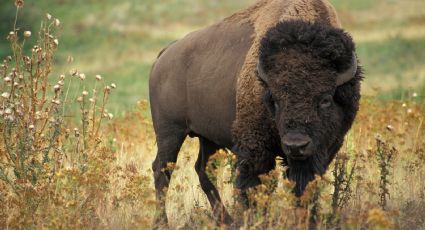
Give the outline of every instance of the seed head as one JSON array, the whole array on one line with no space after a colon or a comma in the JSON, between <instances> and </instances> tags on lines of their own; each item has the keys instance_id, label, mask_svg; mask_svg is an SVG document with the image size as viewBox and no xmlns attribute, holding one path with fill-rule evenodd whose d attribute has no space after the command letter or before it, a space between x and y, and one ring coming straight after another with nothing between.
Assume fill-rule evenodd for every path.
<instances>
[{"instance_id":1,"label":"seed head","mask_svg":"<svg viewBox=\"0 0 425 230\"><path fill-rule=\"evenodd\" d=\"M58 46L59 42L58 39L54 39L54 41L53 41L56 46Z\"/></svg>"},{"instance_id":2,"label":"seed head","mask_svg":"<svg viewBox=\"0 0 425 230\"><path fill-rule=\"evenodd\" d=\"M55 85L54 88L55 93L56 92L60 90L60 85Z\"/></svg>"},{"instance_id":3,"label":"seed head","mask_svg":"<svg viewBox=\"0 0 425 230\"><path fill-rule=\"evenodd\" d=\"M54 21L54 25L57 27L61 26L60 25L60 20L59 19L55 19Z\"/></svg>"},{"instance_id":4,"label":"seed head","mask_svg":"<svg viewBox=\"0 0 425 230\"><path fill-rule=\"evenodd\" d=\"M46 13L46 17L49 21L52 17L49 13Z\"/></svg>"},{"instance_id":5,"label":"seed head","mask_svg":"<svg viewBox=\"0 0 425 230\"><path fill-rule=\"evenodd\" d=\"M29 38L31 35L31 31L25 31L24 33L24 37L27 38Z\"/></svg>"},{"instance_id":6,"label":"seed head","mask_svg":"<svg viewBox=\"0 0 425 230\"><path fill-rule=\"evenodd\" d=\"M96 75L96 80L101 81L102 79L101 75Z\"/></svg>"},{"instance_id":7,"label":"seed head","mask_svg":"<svg viewBox=\"0 0 425 230\"><path fill-rule=\"evenodd\" d=\"M35 126L31 124L30 126L29 124L29 129L32 130L36 127Z\"/></svg>"},{"instance_id":8,"label":"seed head","mask_svg":"<svg viewBox=\"0 0 425 230\"><path fill-rule=\"evenodd\" d=\"M8 76L4 78L4 81L8 83L11 82L11 78Z\"/></svg>"},{"instance_id":9,"label":"seed head","mask_svg":"<svg viewBox=\"0 0 425 230\"><path fill-rule=\"evenodd\" d=\"M111 88L115 89L117 87L115 83L112 83L111 86Z\"/></svg>"},{"instance_id":10,"label":"seed head","mask_svg":"<svg viewBox=\"0 0 425 230\"><path fill-rule=\"evenodd\" d=\"M83 100L83 96L82 98L81 96L77 98L78 103L79 102L82 102Z\"/></svg>"},{"instance_id":11,"label":"seed head","mask_svg":"<svg viewBox=\"0 0 425 230\"><path fill-rule=\"evenodd\" d=\"M24 5L24 1L22 0L15 0L15 6L18 8L22 8Z\"/></svg>"},{"instance_id":12,"label":"seed head","mask_svg":"<svg viewBox=\"0 0 425 230\"><path fill-rule=\"evenodd\" d=\"M82 94L83 96L87 96L88 94L88 92L87 91L83 91Z\"/></svg>"},{"instance_id":13,"label":"seed head","mask_svg":"<svg viewBox=\"0 0 425 230\"><path fill-rule=\"evenodd\" d=\"M84 73L80 73L79 76L79 77L81 80L85 80L86 77Z\"/></svg>"}]
</instances>

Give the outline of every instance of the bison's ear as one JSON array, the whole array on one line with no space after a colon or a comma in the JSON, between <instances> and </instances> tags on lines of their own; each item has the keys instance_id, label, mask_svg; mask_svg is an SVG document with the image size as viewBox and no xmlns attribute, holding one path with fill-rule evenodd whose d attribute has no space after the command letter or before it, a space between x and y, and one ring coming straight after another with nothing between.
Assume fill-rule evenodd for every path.
<instances>
[{"instance_id":1,"label":"bison's ear","mask_svg":"<svg viewBox=\"0 0 425 230\"><path fill-rule=\"evenodd\" d=\"M261 59L259 59L257 63L257 75L260 81L261 81L266 84L267 84L268 80L267 74L265 73Z\"/></svg>"}]
</instances>

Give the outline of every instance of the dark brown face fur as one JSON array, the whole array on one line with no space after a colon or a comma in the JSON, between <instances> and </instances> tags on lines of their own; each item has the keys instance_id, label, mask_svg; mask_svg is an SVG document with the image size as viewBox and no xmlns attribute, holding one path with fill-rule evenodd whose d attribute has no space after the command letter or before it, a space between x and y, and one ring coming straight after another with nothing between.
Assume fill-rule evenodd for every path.
<instances>
[{"instance_id":1,"label":"dark brown face fur","mask_svg":"<svg viewBox=\"0 0 425 230\"><path fill-rule=\"evenodd\" d=\"M342 144L344 136L350 127L358 108L359 92L359 86L361 70L358 69L356 76L349 82L341 86L336 86L336 79L339 73L349 68L351 55L355 48L350 37L340 30L323 25L295 21L284 24L278 24L277 29L270 31L262 43L260 59L261 66L266 76L260 76L264 89L264 103L277 130L285 160L289 167L288 177L297 182L296 194L300 195L308 182L314 179L314 175L322 175Z\"/></svg>"}]
</instances>

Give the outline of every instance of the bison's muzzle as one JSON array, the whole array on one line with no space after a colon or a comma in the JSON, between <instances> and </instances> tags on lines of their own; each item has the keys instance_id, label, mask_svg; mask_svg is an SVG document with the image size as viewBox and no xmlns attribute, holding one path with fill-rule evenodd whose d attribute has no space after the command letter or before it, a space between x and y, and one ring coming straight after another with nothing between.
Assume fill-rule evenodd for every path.
<instances>
[{"instance_id":1,"label":"bison's muzzle","mask_svg":"<svg viewBox=\"0 0 425 230\"><path fill-rule=\"evenodd\" d=\"M282 148L285 154L290 158L294 160L304 160L306 159L313 154L313 145L312 140L309 136L299 133L292 132L287 134L282 137Z\"/></svg>"}]
</instances>

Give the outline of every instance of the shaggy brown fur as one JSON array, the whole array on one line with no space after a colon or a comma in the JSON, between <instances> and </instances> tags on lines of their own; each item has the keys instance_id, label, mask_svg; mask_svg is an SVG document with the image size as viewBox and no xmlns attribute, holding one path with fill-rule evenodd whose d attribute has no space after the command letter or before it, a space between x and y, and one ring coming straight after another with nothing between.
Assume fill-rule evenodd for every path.
<instances>
[{"instance_id":1,"label":"shaggy brown fur","mask_svg":"<svg viewBox=\"0 0 425 230\"><path fill-rule=\"evenodd\" d=\"M231 218L223 206L218 192L213 183L208 179L205 169L209 156L221 148L233 148L238 158L238 168L237 187L243 192L259 183L258 175L274 169L276 156L281 155L289 167L288 177L298 183L295 192L298 196L315 174L322 175L341 145L345 134L350 127L358 108L361 69L357 69L355 78L338 87L335 80L343 72L349 72L348 77L339 79L350 79L355 66L351 60L354 48L351 38L341 30L334 10L326 0L263 0L249 8L241 11L212 26L193 32L172 44L161 52L151 71L149 85L152 117L157 140L158 152L152 165L158 202L158 222L167 221L165 210L165 193L171 178L172 170L167 168L167 164L176 162L180 148L186 136L199 137L200 149L195 167L202 188L208 198L217 221L231 223ZM257 62L260 68L265 74L257 75ZM294 152L294 144L303 146Z\"/></svg>"},{"instance_id":2,"label":"shaggy brown fur","mask_svg":"<svg viewBox=\"0 0 425 230\"><path fill-rule=\"evenodd\" d=\"M237 82L237 93L236 98L237 107L236 119L233 124L233 134L239 148L245 149L241 151L252 154L263 152L266 149L273 149L274 147L270 145L269 140L273 139L273 134L267 131L272 124L264 120L266 111L258 108L263 108L262 95L263 89L257 78L257 74L256 69L258 60L260 43L267 31L281 21L296 20L300 20L314 22L319 22L337 28L341 26L333 7L325 0L264 0L245 10L239 12L226 19L235 22L248 22L254 26L255 33L253 43L247 55ZM252 167L262 169L254 173L265 173L274 167L274 157L266 154L260 154L262 159L257 159L256 162L261 165ZM252 184L248 184L242 185L242 188L250 187L259 183L251 180Z\"/></svg>"}]
</instances>

